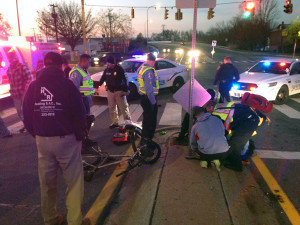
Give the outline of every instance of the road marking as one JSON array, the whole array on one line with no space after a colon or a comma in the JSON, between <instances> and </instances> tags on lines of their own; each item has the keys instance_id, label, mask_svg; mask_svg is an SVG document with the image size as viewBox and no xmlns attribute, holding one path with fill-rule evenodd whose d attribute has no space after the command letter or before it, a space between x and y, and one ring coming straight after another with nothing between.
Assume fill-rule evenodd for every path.
<instances>
[{"instance_id":1,"label":"road marking","mask_svg":"<svg viewBox=\"0 0 300 225\"><path fill-rule=\"evenodd\" d=\"M167 103L164 110L163 114L160 120L159 125L180 125L181 123L181 119L182 107L180 104L176 103Z\"/></svg>"},{"instance_id":2,"label":"road marking","mask_svg":"<svg viewBox=\"0 0 300 225\"><path fill-rule=\"evenodd\" d=\"M17 114L17 112L15 108L8 108L10 109L3 110L1 113L1 118L4 119L12 115Z\"/></svg>"},{"instance_id":3,"label":"road marking","mask_svg":"<svg viewBox=\"0 0 300 225\"><path fill-rule=\"evenodd\" d=\"M300 152L290 152L280 151L262 150L255 150L255 151L260 158L264 158L279 159L299 160L300 158Z\"/></svg>"},{"instance_id":4,"label":"road marking","mask_svg":"<svg viewBox=\"0 0 300 225\"><path fill-rule=\"evenodd\" d=\"M99 218L101 214L104 210L105 208L112 199L111 199L120 182L123 177L123 176L116 177L117 174L127 169L128 165L129 164L125 163L122 165L118 165L105 185L101 191L93 204L87 213L85 217L90 219L91 223L91 225L96 225ZM132 147L129 147L126 152L125 155L129 155L133 153L133 151ZM125 157L120 160L123 160L128 159L128 157Z\"/></svg>"},{"instance_id":5,"label":"road marking","mask_svg":"<svg viewBox=\"0 0 300 225\"><path fill-rule=\"evenodd\" d=\"M91 114L95 116L95 118L98 116L108 108L108 106L100 105L93 105L90 110L91 110Z\"/></svg>"},{"instance_id":6,"label":"road marking","mask_svg":"<svg viewBox=\"0 0 300 225\"><path fill-rule=\"evenodd\" d=\"M263 177L270 189L278 201L282 208L285 212L290 221L293 225L300 224L300 216L298 212L287 196L279 185L266 166L259 156L256 155L252 157L253 161Z\"/></svg>"},{"instance_id":7,"label":"road marking","mask_svg":"<svg viewBox=\"0 0 300 225\"><path fill-rule=\"evenodd\" d=\"M241 61L245 63L248 61Z\"/></svg>"},{"instance_id":8,"label":"road marking","mask_svg":"<svg viewBox=\"0 0 300 225\"><path fill-rule=\"evenodd\" d=\"M25 126L24 125L22 121L20 121L18 122L13 124L7 127L9 131L15 134L17 133L21 133L18 131Z\"/></svg>"},{"instance_id":9,"label":"road marking","mask_svg":"<svg viewBox=\"0 0 300 225\"><path fill-rule=\"evenodd\" d=\"M300 103L300 98L291 98L292 100L298 102L296 103Z\"/></svg>"},{"instance_id":10,"label":"road marking","mask_svg":"<svg viewBox=\"0 0 300 225\"><path fill-rule=\"evenodd\" d=\"M274 105L275 110L276 109L290 118L295 119L300 119L300 112L286 105Z\"/></svg>"},{"instance_id":11,"label":"road marking","mask_svg":"<svg viewBox=\"0 0 300 225\"><path fill-rule=\"evenodd\" d=\"M131 104L130 106L129 104L129 109L131 116L131 120L134 122L138 121L139 117L142 115L143 111L142 107L140 106L142 105L136 104ZM124 118L123 115L120 115L119 119L119 123L122 124L124 122Z\"/></svg>"}]
</instances>

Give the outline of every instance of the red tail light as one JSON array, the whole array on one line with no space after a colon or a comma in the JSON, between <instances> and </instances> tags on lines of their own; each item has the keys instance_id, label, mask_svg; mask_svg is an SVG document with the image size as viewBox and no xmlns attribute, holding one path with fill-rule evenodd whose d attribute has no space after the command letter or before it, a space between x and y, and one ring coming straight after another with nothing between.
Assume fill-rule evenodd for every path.
<instances>
[{"instance_id":1,"label":"red tail light","mask_svg":"<svg viewBox=\"0 0 300 225\"><path fill-rule=\"evenodd\" d=\"M3 60L1 63L0 69L2 66L2 68L5 67L5 62Z\"/></svg>"},{"instance_id":2,"label":"red tail light","mask_svg":"<svg viewBox=\"0 0 300 225\"><path fill-rule=\"evenodd\" d=\"M33 45L32 44L31 49L32 51L36 51L37 49L37 47Z\"/></svg>"}]
</instances>

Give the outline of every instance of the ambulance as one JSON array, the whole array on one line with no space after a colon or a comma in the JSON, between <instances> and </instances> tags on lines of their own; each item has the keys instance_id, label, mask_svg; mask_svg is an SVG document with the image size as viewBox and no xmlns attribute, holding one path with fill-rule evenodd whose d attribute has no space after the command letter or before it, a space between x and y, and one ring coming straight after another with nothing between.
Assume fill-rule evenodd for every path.
<instances>
[{"instance_id":1,"label":"ambulance","mask_svg":"<svg viewBox=\"0 0 300 225\"><path fill-rule=\"evenodd\" d=\"M10 96L9 92L10 88L9 81L7 75L7 70L10 64L8 60L7 53L13 48L16 53L18 57L20 62L27 64L30 69L32 73L34 78L37 71L43 68L43 60L45 55L50 51L60 53L65 49L58 43L51 43L33 42L27 41L25 37L9 37L8 41L0 41L0 99Z\"/></svg>"}]
</instances>

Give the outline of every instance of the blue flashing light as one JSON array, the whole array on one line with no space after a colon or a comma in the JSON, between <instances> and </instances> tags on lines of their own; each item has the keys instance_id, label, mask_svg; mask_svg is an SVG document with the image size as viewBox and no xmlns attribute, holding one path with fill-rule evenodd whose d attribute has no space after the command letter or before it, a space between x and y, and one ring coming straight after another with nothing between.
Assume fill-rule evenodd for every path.
<instances>
[{"instance_id":1,"label":"blue flashing light","mask_svg":"<svg viewBox=\"0 0 300 225\"><path fill-rule=\"evenodd\" d=\"M240 85L235 83L234 83L232 87L234 87L232 88L236 90L240 89Z\"/></svg>"},{"instance_id":2,"label":"blue flashing light","mask_svg":"<svg viewBox=\"0 0 300 225\"><path fill-rule=\"evenodd\" d=\"M132 55L132 57L138 60L146 60L147 56L145 55L140 54L142 55L139 54L134 54L136 55Z\"/></svg>"},{"instance_id":3,"label":"blue flashing light","mask_svg":"<svg viewBox=\"0 0 300 225\"><path fill-rule=\"evenodd\" d=\"M266 66L270 66L271 63L269 61L265 61L267 62L264 62L265 67Z\"/></svg>"}]
</instances>

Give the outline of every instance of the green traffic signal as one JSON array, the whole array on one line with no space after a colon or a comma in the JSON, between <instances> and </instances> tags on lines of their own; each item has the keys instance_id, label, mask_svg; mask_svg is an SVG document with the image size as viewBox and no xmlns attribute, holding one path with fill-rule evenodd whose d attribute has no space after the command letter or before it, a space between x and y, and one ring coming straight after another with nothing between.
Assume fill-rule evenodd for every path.
<instances>
[{"instance_id":1,"label":"green traffic signal","mask_svg":"<svg viewBox=\"0 0 300 225\"><path fill-rule=\"evenodd\" d=\"M246 11L245 13L244 11L243 17L245 18L249 18L251 16L251 12L250 11Z\"/></svg>"}]
</instances>

